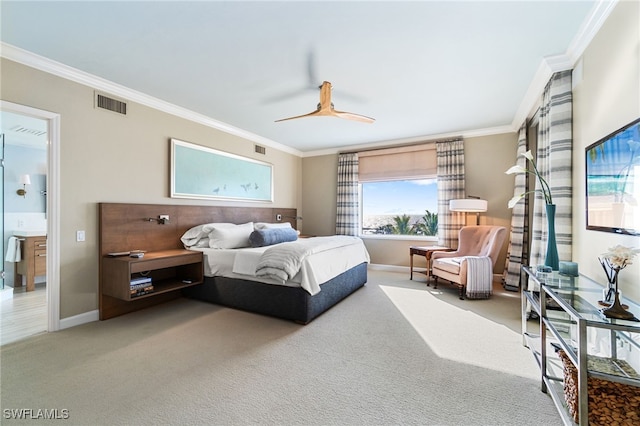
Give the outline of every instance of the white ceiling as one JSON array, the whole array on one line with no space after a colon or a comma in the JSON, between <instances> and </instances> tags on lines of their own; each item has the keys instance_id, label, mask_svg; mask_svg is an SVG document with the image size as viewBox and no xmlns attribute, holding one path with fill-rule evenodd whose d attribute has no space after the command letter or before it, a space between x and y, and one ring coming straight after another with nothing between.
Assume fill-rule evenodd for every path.
<instances>
[{"instance_id":1,"label":"white ceiling","mask_svg":"<svg viewBox=\"0 0 640 426\"><path fill-rule=\"evenodd\" d=\"M436 136L513 129L514 120L522 120L539 72L552 59L565 58L589 25L600 2L592 1L371 1L331 2L309 1L87 2L15 2L2 0L1 42L110 81L123 87L213 119L215 123L255 135L255 140L271 141L303 154L366 144L426 139ZM332 82L335 108L376 118L376 123L368 124L329 117L313 117L277 123L273 120L314 111L323 79Z\"/></svg>"},{"instance_id":2,"label":"white ceiling","mask_svg":"<svg viewBox=\"0 0 640 426\"><path fill-rule=\"evenodd\" d=\"M43 150L47 148L48 137L47 132L47 121L40 119L13 113L6 111L0 111L0 133L5 135L4 143L7 145L16 145Z\"/></svg>"}]
</instances>

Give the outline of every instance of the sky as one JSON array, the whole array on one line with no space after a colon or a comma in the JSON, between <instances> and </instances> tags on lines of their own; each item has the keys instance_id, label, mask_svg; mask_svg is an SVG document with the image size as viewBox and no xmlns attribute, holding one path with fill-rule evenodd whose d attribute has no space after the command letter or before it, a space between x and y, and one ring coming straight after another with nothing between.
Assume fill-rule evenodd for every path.
<instances>
[{"instance_id":1,"label":"sky","mask_svg":"<svg viewBox=\"0 0 640 426\"><path fill-rule=\"evenodd\" d=\"M401 214L416 215L424 215L426 209L433 213L437 213L437 184L435 179L430 180L397 181L385 182L377 182L365 183L362 185L363 203L363 215L397 215Z\"/></svg>"}]
</instances>

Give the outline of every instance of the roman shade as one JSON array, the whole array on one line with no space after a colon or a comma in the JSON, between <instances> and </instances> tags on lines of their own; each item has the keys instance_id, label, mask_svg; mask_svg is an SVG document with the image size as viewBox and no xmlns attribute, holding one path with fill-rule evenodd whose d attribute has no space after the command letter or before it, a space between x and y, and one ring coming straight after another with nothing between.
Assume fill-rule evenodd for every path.
<instances>
[{"instance_id":1,"label":"roman shade","mask_svg":"<svg viewBox=\"0 0 640 426\"><path fill-rule=\"evenodd\" d=\"M370 182L409 179L419 179L434 178L437 174L436 148L435 143L422 144L358 152L359 163L358 180L361 182Z\"/></svg>"}]
</instances>

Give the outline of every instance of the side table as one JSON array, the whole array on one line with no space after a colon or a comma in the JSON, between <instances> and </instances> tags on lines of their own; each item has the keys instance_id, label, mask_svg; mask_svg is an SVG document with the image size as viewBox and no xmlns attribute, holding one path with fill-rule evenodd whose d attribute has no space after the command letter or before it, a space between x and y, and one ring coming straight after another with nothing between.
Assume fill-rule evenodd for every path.
<instances>
[{"instance_id":1,"label":"side table","mask_svg":"<svg viewBox=\"0 0 640 426\"><path fill-rule=\"evenodd\" d=\"M412 281L414 269L413 264L413 256L416 255L424 256L426 260L427 264L427 269L425 272L419 271L414 272L426 274L427 278L427 285L429 285L429 280L431 276L431 256L433 252L438 251L454 251L454 249L448 247L440 246L410 246L410 278Z\"/></svg>"}]
</instances>

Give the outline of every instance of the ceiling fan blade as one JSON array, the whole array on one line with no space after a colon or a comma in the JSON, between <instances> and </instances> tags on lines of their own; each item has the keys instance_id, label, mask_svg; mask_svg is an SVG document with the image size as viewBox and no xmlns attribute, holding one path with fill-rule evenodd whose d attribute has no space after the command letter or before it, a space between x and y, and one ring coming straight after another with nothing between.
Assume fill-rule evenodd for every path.
<instances>
[{"instance_id":1,"label":"ceiling fan blade","mask_svg":"<svg viewBox=\"0 0 640 426\"><path fill-rule=\"evenodd\" d=\"M341 111L337 111L332 109L320 109L310 113L302 115L276 120L274 122L278 122L307 117L314 116L331 116L343 119L362 122L367 123L371 123L375 122L375 119L365 116L353 113Z\"/></svg>"},{"instance_id":2,"label":"ceiling fan blade","mask_svg":"<svg viewBox=\"0 0 640 426\"><path fill-rule=\"evenodd\" d=\"M308 53L307 60L307 77L308 87L317 87L318 81L316 74L316 70L315 55L313 49L310 49Z\"/></svg>"},{"instance_id":3,"label":"ceiling fan blade","mask_svg":"<svg viewBox=\"0 0 640 426\"><path fill-rule=\"evenodd\" d=\"M375 122L375 119L373 118L349 112L339 111L334 110L333 112L336 117L344 119L362 122L367 123L371 123Z\"/></svg>"},{"instance_id":4,"label":"ceiling fan blade","mask_svg":"<svg viewBox=\"0 0 640 426\"><path fill-rule=\"evenodd\" d=\"M301 118L308 117L316 115L319 115L320 110L317 110L310 113L305 114L297 116L290 117L281 119L275 120L275 122L278 122L290 120Z\"/></svg>"},{"instance_id":5,"label":"ceiling fan blade","mask_svg":"<svg viewBox=\"0 0 640 426\"><path fill-rule=\"evenodd\" d=\"M316 92L320 86L320 83L316 75L316 63L314 49L310 49L307 55L306 67L307 75L307 84L295 90L278 94L263 100L264 104L276 103L279 102L292 99L306 94L311 91Z\"/></svg>"},{"instance_id":6,"label":"ceiling fan blade","mask_svg":"<svg viewBox=\"0 0 640 426\"><path fill-rule=\"evenodd\" d=\"M289 100L303 95L307 93L311 88L300 88L300 89L293 91L288 92L279 94L280 95L275 95L262 101L265 104L277 103L283 101Z\"/></svg>"}]
</instances>

